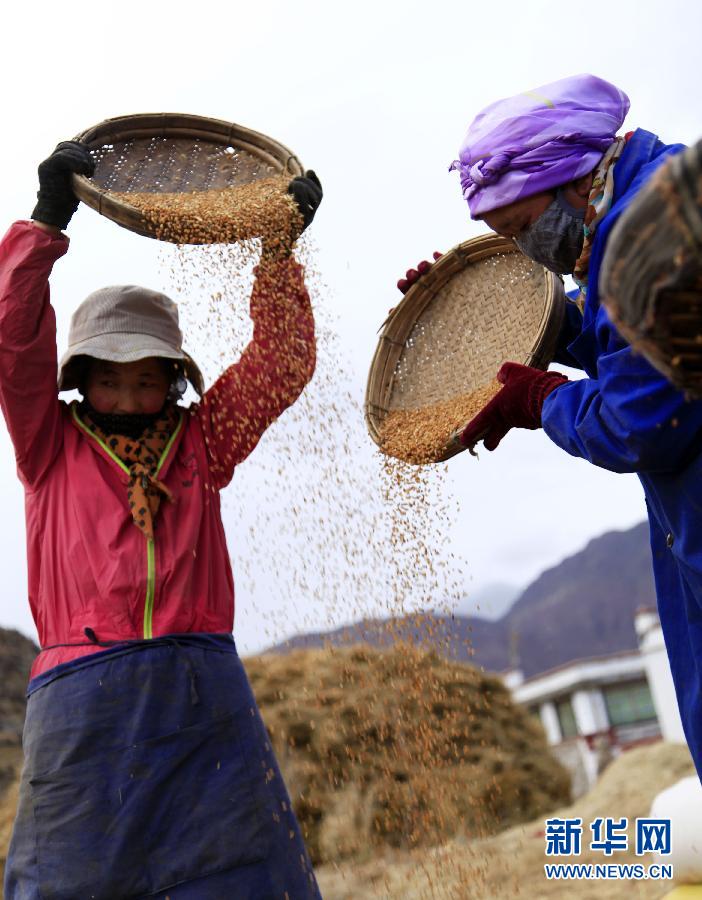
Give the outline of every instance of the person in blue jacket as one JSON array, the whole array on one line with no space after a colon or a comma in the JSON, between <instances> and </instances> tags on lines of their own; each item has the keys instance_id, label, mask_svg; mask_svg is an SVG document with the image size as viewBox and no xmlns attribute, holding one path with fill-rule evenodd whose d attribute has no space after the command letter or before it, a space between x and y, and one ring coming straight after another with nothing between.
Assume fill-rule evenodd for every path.
<instances>
[{"instance_id":1,"label":"person in blue jacket","mask_svg":"<svg viewBox=\"0 0 702 900\"><path fill-rule=\"evenodd\" d=\"M616 137L630 106L624 92L592 75L578 75L491 105L473 121L453 168L460 171L462 189L473 216L503 236L513 239L525 254L558 274L572 274L581 289L577 304L570 302L558 360L582 368L589 377L577 380L508 362L497 373L503 389L465 429L461 441L472 448L481 439L488 450L493 450L511 427L542 428L567 453L614 472L639 474L648 508L658 607L686 737L698 771L702 778L702 401L690 401L618 334L601 305L598 279L609 237L619 216L660 166L686 148L680 144L665 145L656 135L641 129Z\"/></svg>"}]
</instances>

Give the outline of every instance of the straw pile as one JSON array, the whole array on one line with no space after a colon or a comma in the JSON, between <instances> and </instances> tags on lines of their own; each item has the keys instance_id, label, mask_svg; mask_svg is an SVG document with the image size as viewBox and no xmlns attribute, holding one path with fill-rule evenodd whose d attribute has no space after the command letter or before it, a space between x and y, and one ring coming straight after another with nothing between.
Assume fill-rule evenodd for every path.
<instances>
[{"instance_id":1,"label":"straw pile","mask_svg":"<svg viewBox=\"0 0 702 900\"><path fill-rule=\"evenodd\" d=\"M8 744L0 745L0 899L3 895L2 890L2 884L6 859L18 800L20 774L23 760L22 750L19 744L14 745Z\"/></svg>"},{"instance_id":2,"label":"straw pile","mask_svg":"<svg viewBox=\"0 0 702 900\"><path fill-rule=\"evenodd\" d=\"M272 740L312 857L316 863L368 857L382 849L437 845L457 834L481 836L549 810L569 797L569 776L549 754L540 725L512 702L501 682L469 666L452 663L407 645L381 651L361 645L351 648L297 652L286 656L262 656L246 660L247 671Z\"/></svg>"}]
</instances>

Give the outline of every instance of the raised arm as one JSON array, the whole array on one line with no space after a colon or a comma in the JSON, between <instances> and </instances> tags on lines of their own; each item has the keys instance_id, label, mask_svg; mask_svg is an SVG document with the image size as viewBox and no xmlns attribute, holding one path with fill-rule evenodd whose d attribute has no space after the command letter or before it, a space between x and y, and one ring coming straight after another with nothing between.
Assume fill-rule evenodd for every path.
<instances>
[{"instance_id":1,"label":"raised arm","mask_svg":"<svg viewBox=\"0 0 702 900\"><path fill-rule=\"evenodd\" d=\"M34 486L50 466L60 447L59 404L57 393L57 363L55 315L50 303L48 279L54 263L68 249L68 239L60 234L50 234L30 222L16 222L9 230L0 244L0 403L15 451L19 476L26 486Z\"/></svg>"},{"instance_id":2,"label":"raised arm","mask_svg":"<svg viewBox=\"0 0 702 900\"><path fill-rule=\"evenodd\" d=\"M612 335L606 352L597 361L597 377L570 382L561 386L546 398L543 405L542 421L544 429L552 440L572 455L584 458L598 466L617 472L674 472L681 468L702 445L702 401L689 401L659 372L609 329ZM604 324L607 315L601 308L597 316Z\"/></svg>"},{"instance_id":3,"label":"raised arm","mask_svg":"<svg viewBox=\"0 0 702 900\"><path fill-rule=\"evenodd\" d=\"M265 246L262 261L257 269L250 305L250 312L253 323L253 337L237 363L229 367L207 392L196 411L205 435L211 470L216 487L220 489L231 481L235 466L248 456L270 424L297 399L314 372L316 357L314 322L309 296L305 286L303 269L291 256L289 243L287 239ZM322 199L322 187L314 172L308 170L304 177L294 178L288 189L299 209L299 220L291 226L290 241L310 224Z\"/></svg>"},{"instance_id":4,"label":"raised arm","mask_svg":"<svg viewBox=\"0 0 702 900\"><path fill-rule=\"evenodd\" d=\"M600 331L610 336L605 350L598 358L595 376L570 382L562 375L512 363L505 363L496 376L504 387L469 424L462 434L462 443L472 448L481 438L487 450L494 450L511 428L543 428L552 440L571 455L583 458L600 467L622 473L675 472L685 465L702 446L702 401L690 401L613 331L602 308L597 315Z\"/></svg>"},{"instance_id":5,"label":"raised arm","mask_svg":"<svg viewBox=\"0 0 702 900\"><path fill-rule=\"evenodd\" d=\"M72 172L90 174L94 166L87 149L77 142L63 142L39 167L39 191L31 222L16 222L0 243L0 403L15 450L19 476L27 487L34 487L49 468L60 448L59 405L57 394L57 364L55 315L50 303L48 279L55 261L67 251L69 241L62 233L79 203L71 187Z\"/></svg>"},{"instance_id":6,"label":"raised arm","mask_svg":"<svg viewBox=\"0 0 702 900\"><path fill-rule=\"evenodd\" d=\"M315 348L314 320L301 266L290 257L258 267L250 305L254 336L237 363L229 367L206 393L197 411L206 439L211 469L216 486L221 489L231 480L235 466L248 456L270 424L296 400L312 376L316 361Z\"/></svg>"}]
</instances>

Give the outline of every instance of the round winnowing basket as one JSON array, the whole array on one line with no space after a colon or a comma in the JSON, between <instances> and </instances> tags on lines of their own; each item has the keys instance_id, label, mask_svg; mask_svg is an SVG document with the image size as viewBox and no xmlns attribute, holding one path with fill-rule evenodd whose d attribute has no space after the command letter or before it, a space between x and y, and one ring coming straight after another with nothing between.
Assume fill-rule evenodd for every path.
<instances>
[{"instance_id":1,"label":"round winnowing basket","mask_svg":"<svg viewBox=\"0 0 702 900\"><path fill-rule=\"evenodd\" d=\"M139 210L112 193L181 193L231 188L274 176L288 175L292 178L303 174L303 167L291 150L267 136L230 122L184 114L159 113L124 116L106 120L75 137L87 145L97 164L92 178L73 175L74 191L80 199L99 213L138 234L151 237L157 237L155 228Z\"/></svg>"},{"instance_id":2,"label":"round winnowing basket","mask_svg":"<svg viewBox=\"0 0 702 900\"><path fill-rule=\"evenodd\" d=\"M696 399L702 398L702 140L686 151L673 156L659 168L619 218L608 239L599 280L600 295L610 317L624 338L675 385Z\"/></svg>"},{"instance_id":3,"label":"round winnowing basket","mask_svg":"<svg viewBox=\"0 0 702 900\"><path fill-rule=\"evenodd\" d=\"M387 414L399 410L418 410L444 403L479 390L492 381L503 362L512 361L546 370L553 358L565 310L565 295L561 279L524 256L511 241L495 235L486 235L461 243L443 256L412 286L384 323L368 378L365 401L366 422L372 439L383 449L382 427ZM456 423L433 462L443 461L464 449L458 436L468 422Z\"/></svg>"}]
</instances>

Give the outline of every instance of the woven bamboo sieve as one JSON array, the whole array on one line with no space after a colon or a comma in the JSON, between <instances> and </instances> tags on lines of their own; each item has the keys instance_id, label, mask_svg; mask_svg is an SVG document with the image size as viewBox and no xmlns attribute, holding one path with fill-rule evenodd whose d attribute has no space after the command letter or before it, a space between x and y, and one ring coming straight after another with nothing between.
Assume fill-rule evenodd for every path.
<instances>
[{"instance_id":1,"label":"woven bamboo sieve","mask_svg":"<svg viewBox=\"0 0 702 900\"><path fill-rule=\"evenodd\" d=\"M154 229L139 210L118 198L111 196L110 192L174 193L223 189L282 174L289 174L291 178L302 175L304 170L299 160L288 148L263 134L226 121L185 114L158 113L130 115L109 119L77 135L75 139L87 144L96 162L93 178L73 175L73 187L78 198L102 215L141 235L155 237Z\"/></svg>"},{"instance_id":2,"label":"woven bamboo sieve","mask_svg":"<svg viewBox=\"0 0 702 900\"><path fill-rule=\"evenodd\" d=\"M686 283L684 278L678 277L679 284L674 288L658 290L647 320L632 328L624 319L610 316L623 337L674 385L688 395L690 399L702 399L702 276L691 275Z\"/></svg>"},{"instance_id":3,"label":"woven bamboo sieve","mask_svg":"<svg viewBox=\"0 0 702 900\"><path fill-rule=\"evenodd\" d=\"M444 255L409 290L384 323L368 377L365 400L365 415L369 433L376 444L381 445L381 427L386 414L392 410L415 409L447 401L468 393L490 382L503 362L512 361L546 370L553 358L564 315L565 295L561 279L525 257L510 240L490 234L463 242ZM444 461L464 449L457 437L467 422L448 437L445 450L435 461Z\"/></svg>"},{"instance_id":4,"label":"woven bamboo sieve","mask_svg":"<svg viewBox=\"0 0 702 900\"><path fill-rule=\"evenodd\" d=\"M677 387L696 399L702 398L702 140L685 152L671 156L655 173L619 218L608 239L601 270L600 291L602 302L615 326L636 351L642 354Z\"/></svg>"}]
</instances>

